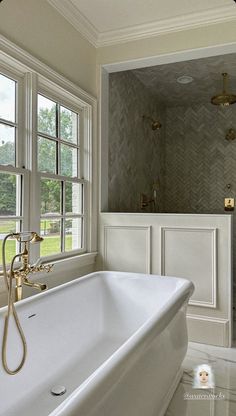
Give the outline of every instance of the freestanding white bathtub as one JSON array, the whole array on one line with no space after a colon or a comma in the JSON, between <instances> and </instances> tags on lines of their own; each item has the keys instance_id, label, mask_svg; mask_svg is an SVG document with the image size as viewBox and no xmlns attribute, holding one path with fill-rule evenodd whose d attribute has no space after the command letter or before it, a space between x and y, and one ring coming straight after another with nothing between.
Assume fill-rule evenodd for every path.
<instances>
[{"instance_id":1,"label":"freestanding white bathtub","mask_svg":"<svg viewBox=\"0 0 236 416\"><path fill-rule=\"evenodd\" d=\"M112 272L97 272L19 302L16 307L26 336L28 348L27 360L21 372L14 376L6 374L0 363L0 416L10 416L160 416L164 414L181 376L181 364L187 349L186 306L193 289L193 284L184 279L137 274ZM19 361L21 347L14 327L12 324L8 345L8 362L10 367L16 366ZM50 392L52 387L59 384L65 386L67 392L61 396L53 396ZM3 319L6 309L2 308L0 312L0 336L3 331Z\"/></svg>"}]
</instances>

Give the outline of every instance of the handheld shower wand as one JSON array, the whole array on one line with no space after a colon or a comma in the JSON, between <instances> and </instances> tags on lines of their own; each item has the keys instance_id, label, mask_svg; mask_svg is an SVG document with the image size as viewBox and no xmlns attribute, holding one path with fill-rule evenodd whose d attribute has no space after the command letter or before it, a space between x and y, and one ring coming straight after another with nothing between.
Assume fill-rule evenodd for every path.
<instances>
[{"instance_id":1,"label":"handheld shower wand","mask_svg":"<svg viewBox=\"0 0 236 416\"><path fill-rule=\"evenodd\" d=\"M31 282L28 278L28 274L38 272L45 270L47 272L51 271L53 265L41 266L30 266L28 260L28 249L29 243L37 243L44 240L35 232L24 232L22 233L12 233L5 236L2 246L2 260L4 280L8 294L7 313L4 324L4 328L2 348L2 361L5 371L10 375L14 375L19 372L25 363L27 352L27 348L26 339L15 308L13 296L12 285L13 278L16 278L16 299L18 300L22 298L22 284L36 288L40 290L44 290L48 287L43 284ZM22 344L23 350L22 358L18 366L13 370L9 368L7 361L7 345L9 322L12 313ZM13 238L25 246L21 253L15 255L12 259L9 271L7 273L6 262L6 251L5 249L7 238ZM17 258L21 258L22 268L14 270L14 263Z\"/></svg>"}]
</instances>

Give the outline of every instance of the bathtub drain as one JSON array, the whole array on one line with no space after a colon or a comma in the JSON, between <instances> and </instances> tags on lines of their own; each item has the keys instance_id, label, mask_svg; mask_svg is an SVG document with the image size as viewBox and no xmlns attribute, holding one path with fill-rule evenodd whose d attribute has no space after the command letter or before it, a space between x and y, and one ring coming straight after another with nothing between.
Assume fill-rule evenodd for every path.
<instances>
[{"instance_id":1,"label":"bathtub drain","mask_svg":"<svg viewBox=\"0 0 236 416\"><path fill-rule=\"evenodd\" d=\"M57 396L64 395L62 394L66 393L66 387L61 385L56 385L52 387L51 390L51 394Z\"/></svg>"}]
</instances>

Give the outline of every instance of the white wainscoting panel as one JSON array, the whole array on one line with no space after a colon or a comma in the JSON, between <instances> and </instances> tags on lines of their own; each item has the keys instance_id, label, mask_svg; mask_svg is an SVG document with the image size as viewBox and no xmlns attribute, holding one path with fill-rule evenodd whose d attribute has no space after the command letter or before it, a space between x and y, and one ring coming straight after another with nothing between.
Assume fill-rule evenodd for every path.
<instances>
[{"instance_id":1,"label":"white wainscoting panel","mask_svg":"<svg viewBox=\"0 0 236 416\"><path fill-rule=\"evenodd\" d=\"M111 270L132 272L147 273L151 273L150 266L151 259L150 246L151 226L104 226L104 264L103 266L105 270Z\"/></svg>"},{"instance_id":2,"label":"white wainscoting panel","mask_svg":"<svg viewBox=\"0 0 236 416\"><path fill-rule=\"evenodd\" d=\"M194 283L195 287L194 293L189 303L191 305L214 308L217 308L217 271L216 240L217 230L214 228L200 228L178 227L161 227L161 256L162 266L161 264L162 275L174 276L186 278Z\"/></svg>"},{"instance_id":3,"label":"white wainscoting panel","mask_svg":"<svg viewBox=\"0 0 236 416\"><path fill-rule=\"evenodd\" d=\"M189 340L210 344L230 347L232 342L232 223L232 216L227 214L176 214L134 213L101 213L99 219L100 230L99 237L99 250L98 261L96 266L98 270L114 270L149 273L167 275L186 278L194 283L195 290L188 306L188 318Z\"/></svg>"}]
</instances>

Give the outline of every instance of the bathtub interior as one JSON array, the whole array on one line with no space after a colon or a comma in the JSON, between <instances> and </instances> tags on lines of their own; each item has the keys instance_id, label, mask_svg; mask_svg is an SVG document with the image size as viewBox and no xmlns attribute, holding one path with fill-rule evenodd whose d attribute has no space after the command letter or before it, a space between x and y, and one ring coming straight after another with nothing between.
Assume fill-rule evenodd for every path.
<instances>
[{"instance_id":1,"label":"bathtub interior","mask_svg":"<svg viewBox=\"0 0 236 416\"><path fill-rule=\"evenodd\" d=\"M0 397L1 401L0 416L24 416L31 415L34 408L34 416L46 416L91 375L103 363L154 313L158 310L181 284L181 281L164 279L145 278L145 286L141 277L134 276L129 278L123 275L117 276L109 274L97 274L90 278L81 280L20 303L17 306L20 320L26 336L28 348L27 360L21 372L14 376L9 376L1 368L0 387ZM9 341L8 360L10 367L15 367L20 359L21 348L13 323L11 322ZM50 394L51 387L58 384L66 385L67 392L64 396L54 397ZM3 319L0 320L1 327L0 331L3 332ZM36 402L40 403L39 407L32 404ZM3 318L4 310L1 310L1 318Z\"/></svg>"}]
</instances>

